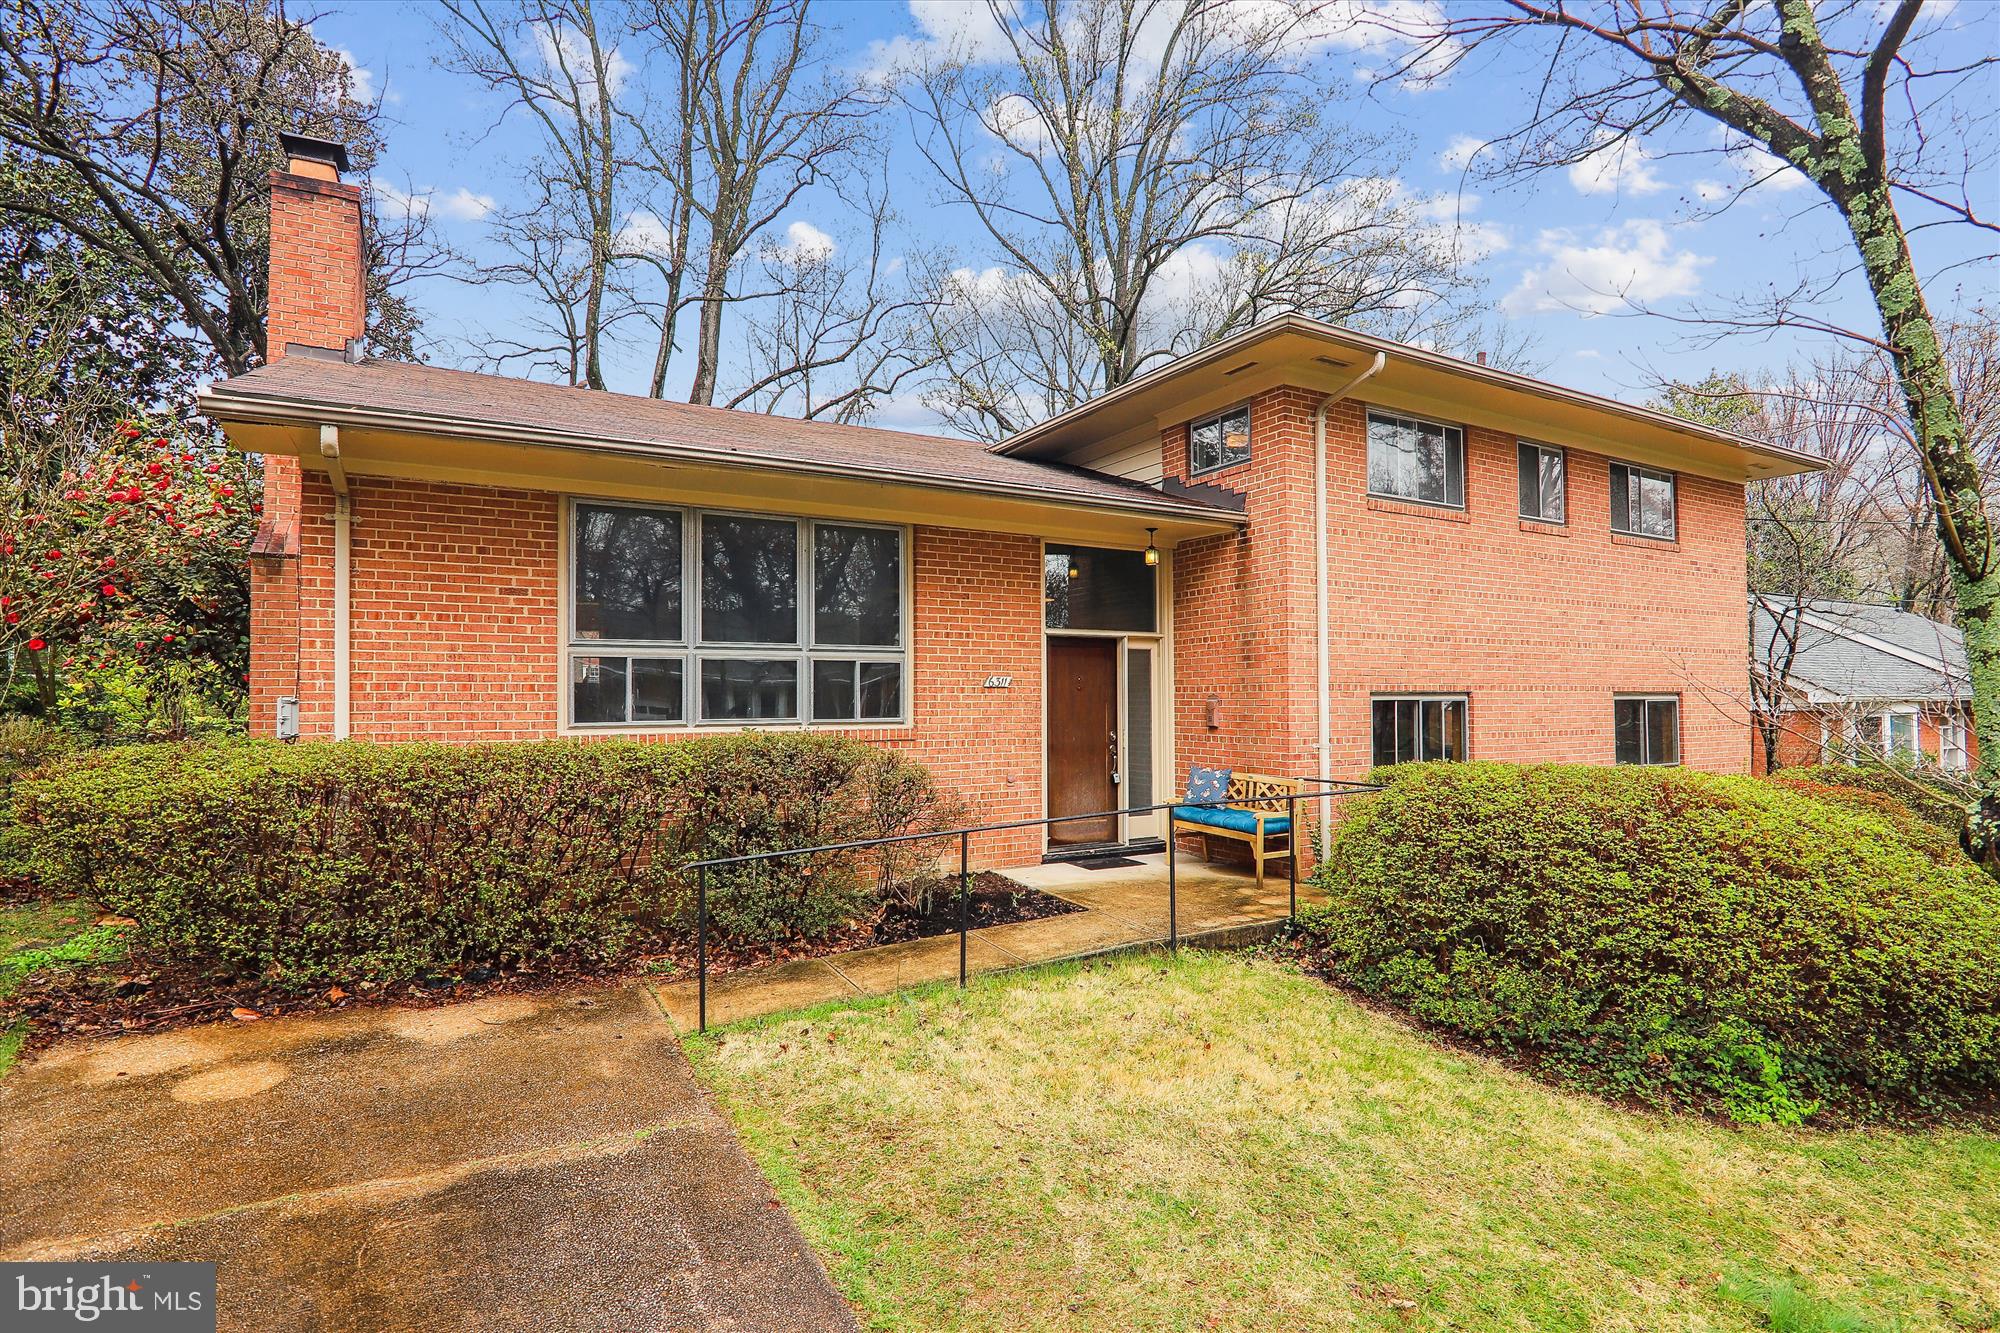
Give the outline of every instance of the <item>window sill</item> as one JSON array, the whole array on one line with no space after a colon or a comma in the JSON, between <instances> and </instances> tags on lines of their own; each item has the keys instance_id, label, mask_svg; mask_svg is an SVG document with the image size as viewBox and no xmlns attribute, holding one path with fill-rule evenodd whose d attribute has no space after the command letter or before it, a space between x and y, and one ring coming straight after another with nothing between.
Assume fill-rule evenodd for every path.
<instances>
[{"instance_id":1,"label":"window sill","mask_svg":"<svg viewBox=\"0 0 2000 1333\"><path fill-rule=\"evenodd\" d=\"M1188 481L1204 481L1248 466L1253 460L1248 457L1239 460L1203 469L1190 469L1185 476Z\"/></svg>"},{"instance_id":2,"label":"window sill","mask_svg":"<svg viewBox=\"0 0 2000 1333\"><path fill-rule=\"evenodd\" d=\"M1366 497L1366 507L1373 511L1403 514L1450 522L1469 523L1472 517L1465 508L1386 498L1371 495Z\"/></svg>"},{"instance_id":3,"label":"window sill","mask_svg":"<svg viewBox=\"0 0 2000 1333\"><path fill-rule=\"evenodd\" d=\"M625 723L582 724L570 723L560 727L558 735L576 737L605 736L688 736L703 734L756 732L769 733L840 733L861 731L880 732L910 729L915 725L910 719L897 721L853 721L800 723L795 721Z\"/></svg>"},{"instance_id":4,"label":"window sill","mask_svg":"<svg viewBox=\"0 0 2000 1333\"><path fill-rule=\"evenodd\" d=\"M1657 538L1617 532L1610 533L1612 544L1662 551L1678 552L1681 546L1676 538Z\"/></svg>"},{"instance_id":5,"label":"window sill","mask_svg":"<svg viewBox=\"0 0 2000 1333\"><path fill-rule=\"evenodd\" d=\"M1570 531L1567 524L1535 519L1521 518L1519 522L1519 529L1523 532L1543 534L1549 536L1566 538L1570 536Z\"/></svg>"}]
</instances>

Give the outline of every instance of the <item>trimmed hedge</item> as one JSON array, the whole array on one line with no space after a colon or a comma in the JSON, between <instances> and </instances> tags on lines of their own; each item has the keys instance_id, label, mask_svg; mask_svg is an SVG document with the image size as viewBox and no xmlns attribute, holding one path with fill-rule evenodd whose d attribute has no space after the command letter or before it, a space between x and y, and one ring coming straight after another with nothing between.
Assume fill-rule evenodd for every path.
<instances>
[{"instance_id":1,"label":"trimmed hedge","mask_svg":"<svg viewBox=\"0 0 2000 1333\"><path fill-rule=\"evenodd\" d=\"M935 826L951 813L925 771L899 756L834 736L747 733L663 743L611 740L484 745L248 742L137 746L80 754L18 779L14 806L43 883L136 919L139 944L233 972L307 984L362 978L389 980L559 956L599 964L623 956L644 932L692 926L693 888L678 868L691 859L837 842ZM882 889L878 862L853 856L786 859L710 879L711 926L719 938L746 944L823 935L867 913Z\"/></svg>"},{"instance_id":2,"label":"trimmed hedge","mask_svg":"<svg viewBox=\"0 0 2000 1333\"><path fill-rule=\"evenodd\" d=\"M1877 764L1864 766L1818 765L1781 769L1768 776L1770 782L1825 799L1908 816L1956 841L1960 836L1967 818L1967 803L1942 780Z\"/></svg>"},{"instance_id":3,"label":"trimmed hedge","mask_svg":"<svg viewBox=\"0 0 2000 1333\"><path fill-rule=\"evenodd\" d=\"M1416 765L1383 773L1389 789L1358 801L1315 875L1331 902L1303 915L1303 929L1336 975L1429 1021L1481 1042L1528 1055L1562 1078L1601 1091L1662 1104L1717 1104L1739 1119L1796 1122L1830 1101L1864 1113L1898 1101L1939 1109L2000 1090L2000 886L1940 838L1919 846L1888 816L1748 778L1723 778L1681 770L1477 763Z\"/></svg>"}]
</instances>

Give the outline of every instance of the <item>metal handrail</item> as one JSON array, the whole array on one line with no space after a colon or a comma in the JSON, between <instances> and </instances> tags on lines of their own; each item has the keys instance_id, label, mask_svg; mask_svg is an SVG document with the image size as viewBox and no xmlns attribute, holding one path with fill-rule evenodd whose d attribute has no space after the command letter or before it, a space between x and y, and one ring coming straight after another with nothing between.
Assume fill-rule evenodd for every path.
<instances>
[{"instance_id":1,"label":"metal handrail","mask_svg":"<svg viewBox=\"0 0 2000 1333\"><path fill-rule=\"evenodd\" d=\"M698 1031L707 1031L707 872L712 869L774 860L956 837L960 845L959 896L959 985L962 989L968 981L969 894L969 844L972 835L1148 813L1179 808L1210 809L1285 801L1288 821L1288 920L1296 920L1297 894L1298 803L1302 800L1319 800L1382 790L1380 784L1333 781L1279 796L1200 802L1174 800L1107 811L1012 821L925 832L894 835L829 844L701 859L684 863L682 870L695 872L697 889ZM1178 950L1176 841L1170 815L1167 838L1169 928L1168 946L1171 953Z\"/></svg>"}]
</instances>

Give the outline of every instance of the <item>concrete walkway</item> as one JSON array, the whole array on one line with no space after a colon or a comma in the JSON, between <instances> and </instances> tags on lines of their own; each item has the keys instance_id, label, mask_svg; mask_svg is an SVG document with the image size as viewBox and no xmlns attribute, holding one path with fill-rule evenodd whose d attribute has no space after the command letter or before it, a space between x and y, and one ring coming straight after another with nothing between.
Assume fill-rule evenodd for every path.
<instances>
[{"instance_id":1,"label":"concrete walkway","mask_svg":"<svg viewBox=\"0 0 2000 1333\"><path fill-rule=\"evenodd\" d=\"M646 987L486 1000L429 1010L385 1009L227 1025L61 1047L0 1080L0 1259L216 1260L221 1328L262 1333L350 1333L354 1330L715 1331L853 1329L853 1319L763 1178L692 1075L673 1029Z\"/></svg>"},{"instance_id":2,"label":"concrete walkway","mask_svg":"<svg viewBox=\"0 0 2000 1333\"><path fill-rule=\"evenodd\" d=\"M967 970L981 973L1120 950L1160 946L1168 940L1168 886L1165 854L1138 856L1139 866L1092 871L1072 864L1049 864L1007 869L1006 876L1076 904L1086 910L1038 920L982 928L969 932ZM847 998L884 994L906 986L952 980L958 976L959 937L954 934L771 966L749 968L709 979L708 1022L713 1026ZM1281 867L1259 891L1251 873L1210 866L1183 851L1177 863L1177 923L1181 942L1200 945L1244 941L1267 933L1288 915L1288 886ZM697 1025L697 985L689 979L655 987L663 1006L685 1031ZM1303 882L1299 890L1301 906L1320 898Z\"/></svg>"}]
</instances>

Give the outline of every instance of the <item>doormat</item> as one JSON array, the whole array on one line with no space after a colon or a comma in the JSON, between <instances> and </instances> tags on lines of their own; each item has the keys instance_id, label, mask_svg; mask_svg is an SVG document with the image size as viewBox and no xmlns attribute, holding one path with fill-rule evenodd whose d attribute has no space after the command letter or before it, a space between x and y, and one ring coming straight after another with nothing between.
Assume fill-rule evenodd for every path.
<instances>
[{"instance_id":1,"label":"doormat","mask_svg":"<svg viewBox=\"0 0 2000 1333\"><path fill-rule=\"evenodd\" d=\"M1069 864L1092 870L1100 870L1140 866L1141 862L1133 858L1114 855L1103 855L1072 860Z\"/></svg>"}]
</instances>

